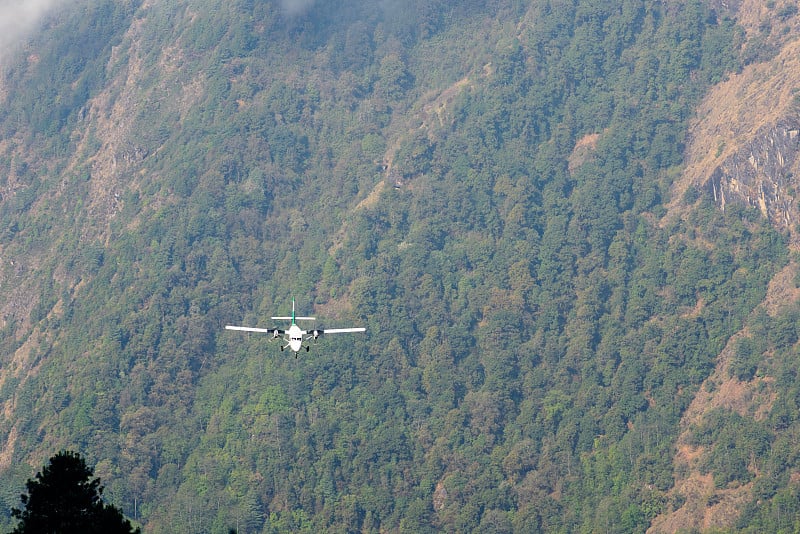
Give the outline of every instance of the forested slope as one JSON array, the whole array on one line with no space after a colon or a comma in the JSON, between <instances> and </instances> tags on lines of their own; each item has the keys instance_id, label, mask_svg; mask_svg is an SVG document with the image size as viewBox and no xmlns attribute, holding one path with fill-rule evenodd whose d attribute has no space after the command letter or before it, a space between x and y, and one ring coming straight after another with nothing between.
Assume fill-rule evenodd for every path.
<instances>
[{"instance_id":1,"label":"forested slope","mask_svg":"<svg viewBox=\"0 0 800 534\"><path fill-rule=\"evenodd\" d=\"M778 530L799 520L795 361L798 307L764 305L769 283L781 271L784 292L796 289L788 232L780 233L755 210L733 205L722 211L699 187L672 188L682 175L689 123L708 89L745 65L771 58L760 40L736 26L735 12L697 0L474 2L313 2L135 0L76 3L50 14L40 30L5 56L0 87L0 377L1 501L9 509L34 469L61 447L81 451L107 486L105 494L146 532L425 531L484 532L641 532L681 509L678 527ZM269 316L286 314L294 295L301 313L315 313L323 325L366 325L365 337L326 338L296 360L261 337L225 332L224 323L268 326ZM770 388L757 415L719 403L711 418L683 419L721 370L741 383ZM675 482L689 478L683 468L711 478L720 495L686 494ZM703 514L729 491L739 489L740 511L703 523ZM789 3L775 2L765 16L794 20ZM675 455L689 446L702 458L687 469ZM724 368L716 367L720 354L734 354Z\"/></svg>"}]
</instances>

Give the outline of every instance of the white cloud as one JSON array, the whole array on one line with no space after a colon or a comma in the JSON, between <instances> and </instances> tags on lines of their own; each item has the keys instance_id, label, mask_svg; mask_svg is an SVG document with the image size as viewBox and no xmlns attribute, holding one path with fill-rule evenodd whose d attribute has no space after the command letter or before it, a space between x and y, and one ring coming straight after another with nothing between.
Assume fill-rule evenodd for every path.
<instances>
[{"instance_id":1,"label":"white cloud","mask_svg":"<svg viewBox=\"0 0 800 534\"><path fill-rule=\"evenodd\" d=\"M67 2L63 0L0 0L0 51L4 51L10 46L14 45L31 32L48 12L57 6Z\"/></svg>"},{"instance_id":2,"label":"white cloud","mask_svg":"<svg viewBox=\"0 0 800 534\"><path fill-rule=\"evenodd\" d=\"M280 4L285 14L292 16L301 14L313 5L314 0L280 0Z\"/></svg>"}]
</instances>

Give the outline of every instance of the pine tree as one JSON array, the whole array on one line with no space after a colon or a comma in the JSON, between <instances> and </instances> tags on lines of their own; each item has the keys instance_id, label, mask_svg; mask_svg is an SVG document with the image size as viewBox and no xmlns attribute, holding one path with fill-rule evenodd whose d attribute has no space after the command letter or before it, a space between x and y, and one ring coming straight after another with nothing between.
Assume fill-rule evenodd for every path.
<instances>
[{"instance_id":1,"label":"pine tree","mask_svg":"<svg viewBox=\"0 0 800 534\"><path fill-rule=\"evenodd\" d=\"M21 521L12 534L48 533L59 534L84 533L90 534L139 533L115 506L104 503L102 499L103 488L98 477L93 479L93 472L78 453L69 451L61 451L51 458L49 464L33 479L29 479L26 484L28 494L20 495L25 510L13 509L11 514Z\"/></svg>"}]
</instances>

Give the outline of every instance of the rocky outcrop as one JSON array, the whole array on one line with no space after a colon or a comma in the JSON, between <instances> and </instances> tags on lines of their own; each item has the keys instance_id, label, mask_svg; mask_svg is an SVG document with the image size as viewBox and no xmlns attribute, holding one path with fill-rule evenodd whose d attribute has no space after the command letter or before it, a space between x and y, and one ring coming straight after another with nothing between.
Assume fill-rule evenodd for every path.
<instances>
[{"instance_id":1,"label":"rocky outcrop","mask_svg":"<svg viewBox=\"0 0 800 534\"><path fill-rule=\"evenodd\" d=\"M721 162L713 171L703 187L723 211L730 203L740 203L760 210L762 214L778 227L787 227L800 221L800 214L795 197L800 186L800 159L798 155L800 148L800 113L795 113L772 124L765 125L758 130L751 140Z\"/></svg>"},{"instance_id":2,"label":"rocky outcrop","mask_svg":"<svg viewBox=\"0 0 800 534\"><path fill-rule=\"evenodd\" d=\"M673 184L672 199L668 206L666 221L682 216L688 206L686 200L697 196L685 194L693 190L700 190L724 209L737 204L757 209L777 227L795 232L800 226L800 202L795 198L800 190L800 53L800 40L794 40L783 47L778 55L770 61L749 66L712 88L698 108L696 118L690 127L686 148L686 166L683 173Z\"/></svg>"}]
</instances>

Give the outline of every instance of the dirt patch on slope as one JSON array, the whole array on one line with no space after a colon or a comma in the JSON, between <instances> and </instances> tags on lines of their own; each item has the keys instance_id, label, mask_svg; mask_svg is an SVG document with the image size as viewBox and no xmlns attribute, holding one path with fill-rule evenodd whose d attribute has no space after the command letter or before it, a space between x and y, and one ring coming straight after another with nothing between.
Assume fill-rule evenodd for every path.
<instances>
[{"instance_id":1,"label":"dirt patch on slope","mask_svg":"<svg viewBox=\"0 0 800 534\"><path fill-rule=\"evenodd\" d=\"M776 316L780 310L800 300L800 288L798 288L795 281L798 275L798 265L791 261L787 266L782 269L770 282L766 296L763 305L767 313L772 317Z\"/></svg>"},{"instance_id":2,"label":"dirt patch on slope","mask_svg":"<svg viewBox=\"0 0 800 534\"><path fill-rule=\"evenodd\" d=\"M572 173L589 159L596 150L598 141L600 137L600 133L592 133L594 134L589 134L580 139L575 145L572 152L568 158L568 169L570 173Z\"/></svg>"},{"instance_id":3,"label":"dirt patch on slope","mask_svg":"<svg viewBox=\"0 0 800 534\"><path fill-rule=\"evenodd\" d=\"M732 376L729 369L737 341L750 333L745 328L730 338L726 346L717 358L716 368L703 384L682 418L681 425L682 430L677 443L677 450L674 460L676 482L668 494L671 502L683 503L676 508L655 518L648 532L663 533L683 530L731 527L735 522L743 505L751 498L752 482L735 487L721 488L716 487L712 473L702 473L700 465L706 449L692 444L692 428L703 423L706 416L717 409L733 411L743 417L759 421L767 417L777 396L774 387L774 378L767 376L757 376L752 381L743 382ZM793 284L798 270L797 264L791 262L773 278L768 287L767 294L761 306L773 317L781 308L800 301L800 290Z\"/></svg>"},{"instance_id":4,"label":"dirt patch on slope","mask_svg":"<svg viewBox=\"0 0 800 534\"><path fill-rule=\"evenodd\" d=\"M735 411L744 417L750 417L756 420L765 418L775 399L775 395L771 387L772 379L757 378L750 382L743 382L728 376L728 364L734 337L720 356L716 370L705 382L684 415L681 423L682 431L677 444L677 450L674 460L676 482L668 494L670 501L683 503L676 508L655 518L648 533L664 533L684 530L732 527L744 505L750 498L753 482L733 487L718 488L711 472L703 472L700 465L707 449L692 444L692 427L702 423L707 414L719 408Z\"/></svg>"}]
</instances>

